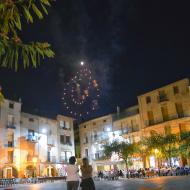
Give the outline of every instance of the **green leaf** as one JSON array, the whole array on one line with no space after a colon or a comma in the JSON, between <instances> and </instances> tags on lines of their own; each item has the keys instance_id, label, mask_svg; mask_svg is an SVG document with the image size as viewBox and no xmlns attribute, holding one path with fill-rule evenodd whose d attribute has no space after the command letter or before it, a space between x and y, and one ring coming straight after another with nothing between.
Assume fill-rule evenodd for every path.
<instances>
[{"instance_id":1,"label":"green leaf","mask_svg":"<svg viewBox=\"0 0 190 190\"><path fill-rule=\"evenodd\" d=\"M29 22L33 23L33 19L28 9L24 6L23 5L24 14L27 21L28 22Z\"/></svg>"},{"instance_id":2,"label":"green leaf","mask_svg":"<svg viewBox=\"0 0 190 190\"><path fill-rule=\"evenodd\" d=\"M49 2L49 0L41 0L42 3L48 6L51 6Z\"/></svg>"},{"instance_id":3,"label":"green leaf","mask_svg":"<svg viewBox=\"0 0 190 190\"><path fill-rule=\"evenodd\" d=\"M20 15L18 14L16 14L14 19L14 23L19 30L21 30L21 28Z\"/></svg>"},{"instance_id":4,"label":"green leaf","mask_svg":"<svg viewBox=\"0 0 190 190\"><path fill-rule=\"evenodd\" d=\"M48 15L48 12L45 6L41 3L41 6L46 15Z\"/></svg>"},{"instance_id":5,"label":"green leaf","mask_svg":"<svg viewBox=\"0 0 190 190\"><path fill-rule=\"evenodd\" d=\"M32 7L32 8L35 13L38 17L39 19L43 19L43 16L41 12L33 2Z\"/></svg>"},{"instance_id":6,"label":"green leaf","mask_svg":"<svg viewBox=\"0 0 190 190\"><path fill-rule=\"evenodd\" d=\"M17 72L18 68L18 56L19 58L18 53L18 47L16 47L15 52L15 61L14 59L15 63L14 66L15 64L15 69Z\"/></svg>"}]
</instances>

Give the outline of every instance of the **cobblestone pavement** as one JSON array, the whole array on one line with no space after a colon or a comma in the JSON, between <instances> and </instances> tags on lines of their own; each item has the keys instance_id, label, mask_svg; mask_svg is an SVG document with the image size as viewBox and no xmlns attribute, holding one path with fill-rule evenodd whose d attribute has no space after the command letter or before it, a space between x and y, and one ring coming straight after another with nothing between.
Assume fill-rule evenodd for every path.
<instances>
[{"instance_id":1,"label":"cobblestone pavement","mask_svg":"<svg viewBox=\"0 0 190 190\"><path fill-rule=\"evenodd\" d=\"M171 177L160 177L148 179L123 179L116 181L97 181L95 182L97 190L190 190L190 176L175 176ZM11 188L0 188L0 190L10 189L19 190L66 190L66 183L64 182L57 182L53 183L35 184L31 184L17 185Z\"/></svg>"}]
</instances>

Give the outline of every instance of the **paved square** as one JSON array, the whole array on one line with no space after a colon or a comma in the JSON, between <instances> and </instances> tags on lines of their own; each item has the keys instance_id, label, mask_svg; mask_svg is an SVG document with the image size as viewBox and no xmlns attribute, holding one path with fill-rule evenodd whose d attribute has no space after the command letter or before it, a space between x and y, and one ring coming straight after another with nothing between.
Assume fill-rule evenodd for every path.
<instances>
[{"instance_id":1,"label":"paved square","mask_svg":"<svg viewBox=\"0 0 190 190\"><path fill-rule=\"evenodd\" d=\"M171 177L160 177L148 179L124 179L116 181L95 181L96 186L96 190L190 190L190 176L175 176ZM13 187L12 188L12 189L17 190L66 190L66 183L64 182L57 182L53 183L35 184L30 185L30 184L17 185ZM5 188L0 188L0 190L2 190L7 189ZM8 189L10 189L10 188L6 188Z\"/></svg>"}]
</instances>

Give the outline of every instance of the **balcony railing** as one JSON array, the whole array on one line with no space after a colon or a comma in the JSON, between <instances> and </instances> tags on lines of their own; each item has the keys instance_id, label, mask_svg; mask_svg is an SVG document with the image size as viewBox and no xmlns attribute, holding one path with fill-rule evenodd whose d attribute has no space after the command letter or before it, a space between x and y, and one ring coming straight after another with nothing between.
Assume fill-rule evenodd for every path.
<instances>
[{"instance_id":1,"label":"balcony railing","mask_svg":"<svg viewBox=\"0 0 190 190\"><path fill-rule=\"evenodd\" d=\"M63 145L72 146L72 142L63 142L65 143L60 143Z\"/></svg>"},{"instance_id":2,"label":"balcony railing","mask_svg":"<svg viewBox=\"0 0 190 190\"><path fill-rule=\"evenodd\" d=\"M60 127L60 129L65 130L71 130L71 128L64 127Z\"/></svg>"},{"instance_id":3,"label":"balcony railing","mask_svg":"<svg viewBox=\"0 0 190 190\"><path fill-rule=\"evenodd\" d=\"M27 141L35 143L38 141L38 137L34 135L27 135L26 138Z\"/></svg>"},{"instance_id":4,"label":"balcony railing","mask_svg":"<svg viewBox=\"0 0 190 190\"><path fill-rule=\"evenodd\" d=\"M16 129L16 125L13 123L11 124L7 124L6 128L12 129Z\"/></svg>"},{"instance_id":5,"label":"balcony railing","mask_svg":"<svg viewBox=\"0 0 190 190\"><path fill-rule=\"evenodd\" d=\"M10 148L13 147L14 147L14 142L10 142L12 141L8 142L7 144L4 144L4 147L9 147L7 148L11 147Z\"/></svg>"},{"instance_id":6,"label":"balcony railing","mask_svg":"<svg viewBox=\"0 0 190 190\"><path fill-rule=\"evenodd\" d=\"M167 101L169 100L167 96L168 95L162 95L158 96L158 102L162 102Z\"/></svg>"},{"instance_id":7,"label":"balcony railing","mask_svg":"<svg viewBox=\"0 0 190 190\"><path fill-rule=\"evenodd\" d=\"M153 121L154 120L150 121L147 120L144 122L145 126L149 127L148 126L159 124L164 122L173 120L187 117L190 117L190 114L182 113L179 114L179 113L175 115L168 115L168 118L167 119L159 118L161 119L156 119Z\"/></svg>"}]
</instances>

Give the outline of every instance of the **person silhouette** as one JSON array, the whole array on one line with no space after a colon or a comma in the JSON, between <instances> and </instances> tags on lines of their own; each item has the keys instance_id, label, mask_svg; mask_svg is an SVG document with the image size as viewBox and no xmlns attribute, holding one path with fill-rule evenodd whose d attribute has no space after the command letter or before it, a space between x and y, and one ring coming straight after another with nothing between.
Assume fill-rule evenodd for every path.
<instances>
[{"instance_id":1,"label":"person silhouette","mask_svg":"<svg viewBox=\"0 0 190 190\"><path fill-rule=\"evenodd\" d=\"M73 156L72 155L69 159L69 165L66 166L65 170L67 174L67 179L66 177L67 185L67 190L78 190L79 182L79 176L78 172L79 172L78 166L75 165L76 161L76 158Z\"/></svg>"}]
</instances>

